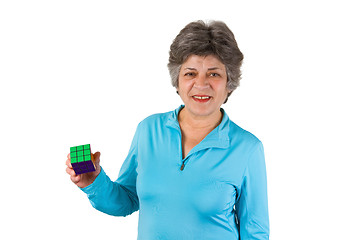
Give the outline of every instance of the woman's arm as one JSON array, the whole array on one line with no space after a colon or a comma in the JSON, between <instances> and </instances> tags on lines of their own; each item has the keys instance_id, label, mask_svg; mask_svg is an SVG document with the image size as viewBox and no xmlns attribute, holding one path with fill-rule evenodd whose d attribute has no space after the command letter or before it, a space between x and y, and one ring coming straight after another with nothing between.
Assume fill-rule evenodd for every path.
<instances>
[{"instance_id":1,"label":"woman's arm","mask_svg":"<svg viewBox=\"0 0 360 240\"><path fill-rule=\"evenodd\" d=\"M120 170L118 179L114 182L107 176L103 169L92 184L80 190L86 193L93 207L102 212L116 216L125 216L131 214L139 209L139 202L136 190L136 182L137 174L136 170L137 166L137 153L138 131L137 129L131 145L129 153Z\"/></svg>"},{"instance_id":2,"label":"woman's arm","mask_svg":"<svg viewBox=\"0 0 360 240\"><path fill-rule=\"evenodd\" d=\"M269 222L268 211L267 188L267 180L263 146L261 142L258 142L249 156L248 165L242 183L240 195L235 205L236 214L239 221L239 228L241 240L269 240Z\"/></svg>"}]
</instances>

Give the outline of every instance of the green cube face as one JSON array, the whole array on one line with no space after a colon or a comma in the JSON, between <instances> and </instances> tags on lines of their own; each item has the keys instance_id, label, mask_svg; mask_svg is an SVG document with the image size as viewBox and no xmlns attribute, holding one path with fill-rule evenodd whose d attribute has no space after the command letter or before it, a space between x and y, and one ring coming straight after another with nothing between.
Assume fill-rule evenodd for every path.
<instances>
[{"instance_id":1,"label":"green cube face","mask_svg":"<svg viewBox=\"0 0 360 240\"><path fill-rule=\"evenodd\" d=\"M91 160L92 160L91 155L91 151L90 144L85 144L87 145L83 145L72 147L71 146L70 151L71 163L73 168L76 174L80 174L95 171L95 166Z\"/></svg>"},{"instance_id":2,"label":"green cube face","mask_svg":"<svg viewBox=\"0 0 360 240\"><path fill-rule=\"evenodd\" d=\"M85 144L87 145L83 145L72 147L70 149L71 164L75 163L87 161L91 161L91 153L90 144Z\"/></svg>"}]
</instances>

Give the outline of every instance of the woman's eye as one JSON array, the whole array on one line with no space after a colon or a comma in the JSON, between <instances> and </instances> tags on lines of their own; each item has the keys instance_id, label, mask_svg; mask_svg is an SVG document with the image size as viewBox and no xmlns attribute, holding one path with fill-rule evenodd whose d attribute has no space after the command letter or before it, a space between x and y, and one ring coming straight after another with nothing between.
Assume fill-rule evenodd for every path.
<instances>
[{"instance_id":1,"label":"woman's eye","mask_svg":"<svg viewBox=\"0 0 360 240\"><path fill-rule=\"evenodd\" d=\"M189 73L185 73L185 76L195 76L195 73L191 72L187 72Z\"/></svg>"},{"instance_id":2,"label":"woman's eye","mask_svg":"<svg viewBox=\"0 0 360 240\"><path fill-rule=\"evenodd\" d=\"M218 77L221 76L217 73L210 73L210 76L213 77Z\"/></svg>"}]
</instances>

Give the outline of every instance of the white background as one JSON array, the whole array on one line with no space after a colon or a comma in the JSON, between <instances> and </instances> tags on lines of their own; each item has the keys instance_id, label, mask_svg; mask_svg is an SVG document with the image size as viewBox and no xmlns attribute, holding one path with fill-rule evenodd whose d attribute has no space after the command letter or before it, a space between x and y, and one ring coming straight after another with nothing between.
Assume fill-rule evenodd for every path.
<instances>
[{"instance_id":1,"label":"white background","mask_svg":"<svg viewBox=\"0 0 360 240\"><path fill-rule=\"evenodd\" d=\"M1 239L136 239L138 212L126 218L108 216L93 209L85 196L69 179L65 171L65 161L70 146L91 143L92 151L101 151L101 164L111 179L115 180L129 148L137 123L150 114L171 111L182 103L171 84L166 65L170 43L186 24L195 20L223 20L232 30L245 57L241 85L223 106L232 120L258 137L264 144L267 164L271 238L275 240L320 239L360 239L357 230L360 224L359 163L360 130L359 103L360 62L359 11L355 1L346 0L336 1L305 0L243 1L78 1L19 1L13 0L0 2L0 155L2 164L0 176L0 196Z\"/></svg>"}]
</instances>

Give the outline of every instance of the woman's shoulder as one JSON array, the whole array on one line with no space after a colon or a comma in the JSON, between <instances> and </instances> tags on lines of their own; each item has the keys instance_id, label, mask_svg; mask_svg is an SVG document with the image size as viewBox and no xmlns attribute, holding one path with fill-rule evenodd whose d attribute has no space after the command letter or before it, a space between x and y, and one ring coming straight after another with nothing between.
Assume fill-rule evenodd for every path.
<instances>
[{"instance_id":1,"label":"woman's shoulder","mask_svg":"<svg viewBox=\"0 0 360 240\"><path fill-rule=\"evenodd\" d=\"M160 124L161 125L166 124L166 123L169 119L173 113L173 111L168 111L170 112L158 113L152 114L143 119L139 124L140 125L147 126L151 126Z\"/></svg>"},{"instance_id":2,"label":"woman's shoulder","mask_svg":"<svg viewBox=\"0 0 360 240\"><path fill-rule=\"evenodd\" d=\"M255 145L262 144L259 138L256 136L251 132L241 127L232 121L230 121L229 127L230 129L229 130L230 138L234 140L239 141L246 143L250 145Z\"/></svg>"}]
</instances>

